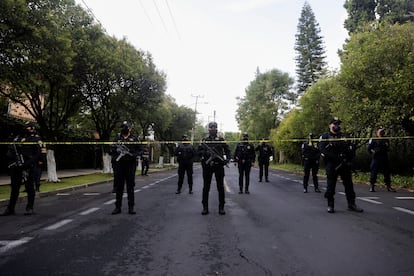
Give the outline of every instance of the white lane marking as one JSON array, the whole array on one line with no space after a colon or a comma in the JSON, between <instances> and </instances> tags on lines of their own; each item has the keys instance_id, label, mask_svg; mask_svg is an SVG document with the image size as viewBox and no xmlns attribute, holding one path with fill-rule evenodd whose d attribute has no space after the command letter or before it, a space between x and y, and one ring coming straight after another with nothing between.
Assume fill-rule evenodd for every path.
<instances>
[{"instance_id":1,"label":"white lane marking","mask_svg":"<svg viewBox=\"0 0 414 276\"><path fill-rule=\"evenodd\" d=\"M136 193L142 191L141 189L138 189L134 191Z\"/></svg>"},{"instance_id":2,"label":"white lane marking","mask_svg":"<svg viewBox=\"0 0 414 276\"><path fill-rule=\"evenodd\" d=\"M227 183L226 179L224 179L224 186L226 190L227 193L232 193L232 192L230 188Z\"/></svg>"},{"instance_id":3,"label":"white lane marking","mask_svg":"<svg viewBox=\"0 0 414 276\"><path fill-rule=\"evenodd\" d=\"M65 219L49 226L44 228L46 230L55 230L73 221L73 219Z\"/></svg>"},{"instance_id":4,"label":"white lane marking","mask_svg":"<svg viewBox=\"0 0 414 276\"><path fill-rule=\"evenodd\" d=\"M414 197L395 197L396 199L401 200L414 200Z\"/></svg>"},{"instance_id":5,"label":"white lane marking","mask_svg":"<svg viewBox=\"0 0 414 276\"><path fill-rule=\"evenodd\" d=\"M67 193L58 193L55 195L60 196L68 196L71 194Z\"/></svg>"},{"instance_id":6,"label":"white lane marking","mask_svg":"<svg viewBox=\"0 0 414 276\"><path fill-rule=\"evenodd\" d=\"M116 199L111 199L113 200L110 200L104 203L104 205L109 205L115 203Z\"/></svg>"},{"instance_id":7,"label":"white lane marking","mask_svg":"<svg viewBox=\"0 0 414 276\"><path fill-rule=\"evenodd\" d=\"M34 238L31 237L24 237L18 240L12 240L0 241L0 254L5 252L11 249L21 245L28 242Z\"/></svg>"},{"instance_id":8,"label":"white lane marking","mask_svg":"<svg viewBox=\"0 0 414 276\"><path fill-rule=\"evenodd\" d=\"M383 204L383 203L369 198L363 197L357 197L357 199L371 203L376 204Z\"/></svg>"},{"instance_id":9,"label":"white lane marking","mask_svg":"<svg viewBox=\"0 0 414 276\"><path fill-rule=\"evenodd\" d=\"M142 189L148 189L150 187L148 186L143 186Z\"/></svg>"},{"instance_id":10,"label":"white lane marking","mask_svg":"<svg viewBox=\"0 0 414 276\"><path fill-rule=\"evenodd\" d=\"M100 209L101 208L93 207L95 208L91 208L80 213L80 215L87 215L96 211Z\"/></svg>"},{"instance_id":11,"label":"white lane marking","mask_svg":"<svg viewBox=\"0 0 414 276\"><path fill-rule=\"evenodd\" d=\"M100 193L85 193L82 195L89 196L93 196L100 195Z\"/></svg>"},{"instance_id":12,"label":"white lane marking","mask_svg":"<svg viewBox=\"0 0 414 276\"><path fill-rule=\"evenodd\" d=\"M414 211L404 208L400 207L393 207L393 209L403 212L413 215L414 215Z\"/></svg>"},{"instance_id":13,"label":"white lane marking","mask_svg":"<svg viewBox=\"0 0 414 276\"><path fill-rule=\"evenodd\" d=\"M338 192L338 194L345 195L345 193L343 192Z\"/></svg>"}]
</instances>

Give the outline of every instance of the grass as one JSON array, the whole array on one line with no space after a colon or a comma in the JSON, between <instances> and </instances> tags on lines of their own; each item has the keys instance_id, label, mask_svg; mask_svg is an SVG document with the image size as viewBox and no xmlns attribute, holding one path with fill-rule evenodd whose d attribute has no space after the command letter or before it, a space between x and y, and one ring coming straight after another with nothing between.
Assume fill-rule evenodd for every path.
<instances>
[{"instance_id":1,"label":"grass","mask_svg":"<svg viewBox=\"0 0 414 276\"><path fill-rule=\"evenodd\" d=\"M61 181L56 183L41 181L40 191L43 192L53 191L65 188L82 185L90 183L105 181L109 180L113 178L113 174L95 173L93 174L85 175L73 177L61 178ZM0 185L0 200L9 199L10 195L10 191L11 189L10 185ZM176 167L168 165L163 168L150 168L149 172L154 172L167 169L172 169ZM25 196L26 194L24 191L25 188L23 184L20 189L20 196ZM141 174L141 170L137 170L136 172L137 176Z\"/></svg>"},{"instance_id":2,"label":"grass","mask_svg":"<svg viewBox=\"0 0 414 276\"><path fill-rule=\"evenodd\" d=\"M404 188L413 191L414 189L414 176L407 176L397 175L393 174L395 175L391 175L392 187L397 188ZM271 164L271 167L274 168L288 171L296 173L303 173L303 167L299 165L295 164L291 164L285 163L287 164ZM369 185L370 172L359 172L353 175L353 182L357 183ZM377 179L378 179L377 185L384 186L383 179L383 175L379 174ZM320 168L318 176L325 176L325 172L324 168Z\"/></svg>"},{"instance_id":3,"label":"grass","mask_svg":"<svg viewBox=\"0 0 414 276\"><path fill-rule=\"evenodd\" d=\"M108 180L112 179L112 174L94 173L94 174L79 176L74 177L62 178L60 182L55 183L43 181L41 181L40 191L43 192L58 190L64 188L81 185L89 183L99 182ZM0 199L8 199L10 196L10 192L11 188L10 185L0 185ZM25 189L23 184L20 189L20 195L27 195L23 190Z\"/></svg>"}]
</instances>

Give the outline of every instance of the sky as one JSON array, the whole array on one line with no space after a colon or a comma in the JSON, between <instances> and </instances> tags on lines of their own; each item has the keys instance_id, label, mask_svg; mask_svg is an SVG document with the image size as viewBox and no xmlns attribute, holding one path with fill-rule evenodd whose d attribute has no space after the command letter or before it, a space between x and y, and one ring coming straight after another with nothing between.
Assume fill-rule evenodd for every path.
<instances>
[{"instance_id":1,"label":"sky","mask_svg":"<svg viewBox=\"0 0 414 276\"><path fill-rule=\"evenodd\" d=\"M203 124L216 119L220 131L239 132L236 120L237 98L244 98L247 86L254 80L257 67L262 73L275 69L287 73L295 79L295 55L294 46L298 22L305 0L87 0L74 0L88 11L101 23L107 34L120 39L124 38L138 49L150 53L157 68L166 74L167 88L166 93L172 96L178 105L182 105L197 111L197 119ZM326 60L330 70L339 69L340 63L337 51L341 49L348 35L342 24L347 15L343 5L346 0L307 0L313 11L320 28L326 52Z\"/></svg>"}]
</instances>

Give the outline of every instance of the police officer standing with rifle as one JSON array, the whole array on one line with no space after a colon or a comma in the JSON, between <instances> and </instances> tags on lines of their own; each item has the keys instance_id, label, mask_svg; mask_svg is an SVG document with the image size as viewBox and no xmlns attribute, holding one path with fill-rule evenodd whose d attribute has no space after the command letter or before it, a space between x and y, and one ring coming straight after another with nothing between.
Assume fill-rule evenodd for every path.
<instances>
[{"instance_id":1,"label":"police officer standing with rifle","mask_svg":"<svg viewBox=\"0 0 414 276\"><path fill-rule=\"evenodd\" d=\"M115 137L114 142L110 147L110 153L112 156L112 164L114 171L114 185L116 193L116 197L115 208L112 213L114 215L121 213L122 201L125 182L126 184L128 203L128 214L136 214L134 207L135 203L134 198L135 174L137 165L137 157L140 153L141 147L138 143L139 139L135 136L131 134L131 125L126 121L121 124L121 132Z\"/></svg>"},{"instance_id":2,"label":"police officer standing with rifle","mask_svg":"<svg viewBox=\"0 0 414 276\"><path fill-rule=\"evenodd\" d=\"M35 126L33 122L29 122L25 124L25 130L22 136L18 135L14 140L14 143L8 147L7 157L11 160L11 164L9 165L11 180L11 192L8 206L2 215L6 216L15 214L15 206L18 198L21 185L24 184L27 194L27 203L24 215L33 215L33 211L35 195L35 185L38 173L38 168L37 170L38 162L41 157L41 151L39 143L41 137L35 134ZM24 142L28 142L28 144L24 144Z\"/></svg>"},{"instance_id":3,"label":"police officer standing with rifle","mask_svg":"<svg viewBox=\"0 0 414 276\"><path fill-rule=\"evenodd\" d=\"M355 156L355 152L354 145L348 140L346 140L347 136L341 132L340 121L338 118L333 118L330 122L329 127L329 131L323 134L322 135L319 140L319 147L321 155L325 161L327 180L327 188L325 196L328 202L328 207L327 211L330 213L335 213L334 204L334 197L337 179L340 175L345 189L346 197L348 204L348 210L358 212L363 212L363 209L356 206L355 201L356 196L354 190L352 178L352 162Z\"/></svg>"},{"instance_id":4,"label":"police officer standing with rifle","mask_svg":"<svg viewBox=\"0 0 414 276\"><path fill-rule=\"evenodd\" d=\"M174 153L177 157L178 167L178 185L177 189L176 194L180 194L184 180L185 173L187 173L187 177L189 189L189 194L192 194L193 182L193 159L195 155L195 151L193 146L190 142L187 135L182 135L182 142L177 147Z\"/></svg>"},{"instance_id":5,"label":"police officer standing with rifle","mask_svg":"<svg viewBox=\"0 0 414 276\"><path fill-rule=\"evenodd\" d=\"M302 154L302 161L304 169L304 176L303 181L304 193L308 192L308 183L310 176L311 171L312 173L313 183L315 192L320 193L318 185L318 175L320 154L319 149L317 143L313 141L314 137L312 133L309 133L308 140L302 144L301 150Z\"/></svg>"},{"instance_id":6,"label":"police officer standing with rifle","mask_svg":"<svg viewBox=\"0 0 414 276\"><path fill-rule=\"evenodd\" d=\"M228 164L228 160L230 160L230 151L228 145L225 143L223 138L217 136L217 122L209 122L208 128L209 136L203 139L198 148L198 153L200 157L203 171L203 191L202 202L203 208L202 215L205 215L209 214L209 209L208 204L210 187L213 174L215 175L219 197L219 215L225 215L224 206L225 202L224 183L224 178L225 174L224 170L224 166Z\"/></svg>"},{"instance_id":7,"label":"police officer standing with rifle","mask_svg":"<svg viewBox=\"0 0 414 276\"><path fill-rule=\"evenodd\" d=\"M237 164L239 172L239 194L243 194L243 180L245 176L245 193L247 194L251 193L249 191L250 175L251 167L254 166L256 156L255 153L255 149L253 144L248 142L248 134L243 132L242 137L243 141L238 143L236 147L234 155L234 159Z\"/></svg>"}]
</instances>

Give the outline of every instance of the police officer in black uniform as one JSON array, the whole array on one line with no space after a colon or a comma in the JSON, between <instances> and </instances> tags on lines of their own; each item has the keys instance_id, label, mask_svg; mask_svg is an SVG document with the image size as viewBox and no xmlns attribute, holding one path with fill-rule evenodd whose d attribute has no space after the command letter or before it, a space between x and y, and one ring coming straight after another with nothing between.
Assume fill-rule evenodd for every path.
<instances>
[{"instance_id":1,"label":"police officer in black uniform","mask_svg":"<svg viewBox=\"0 0 414 276\"><path fill-rule=\"evenodd\" d=\"M302 161L304 168L304 176L303 181L304 193L308 192L308 183L310 176L311 171L312 173L313 183L315 192L319 193L321 192L319 189L317 172L318 174L319 166L320 154L317 142L314 141L314 137L312 133L309 133L308 140L302 144L301 150L302 156Z\"/></svg>"},{"instance_id":2,"label":"police officer in black uniform","mask_svg":"<svg viewBox=\"0 0 414 276\"><path fill-rule=\"evenodd\" d=\"M259 174L259 182L262 182L263 175L263 171L264 171L265 179L266 182L269 182L268 173L269 163L270 159L273 155L273 151L272 147L265 142L265 138L262 138L262 140L261 144L257 146L255 150L258 151Z\"/></svg>"},{"instance_id":3,"label":"police officer in black uniform","mask_svg":"<svg viewBox=\"0 0 414 276\"><path fill-rule=\"evenodd\" d=\"M177 147L174 153L177 157L178 167L178 185L177 189L176 194L180 194L184 180L185 173L187 173L187 177L189 189L189 194L192 194L193 182L193 159L195 155L195 151L193 145L189 141L188 136L184 134L182 137L182 142Z\"/></svg>"},{"instance_id":4,"label":"police officer in black uniform","mask_svg":"<svg viewBox=\"0 0 414 276\"><path fill-rule=\"evenodd\" d=\"M209 122L208 128L209 136L203 139L198 148L198 153L200 157L203 171L203 191L202 202L203 208L202 215L207 215L209 212L208 204L210 187L213 174L215 175L219 197L219 215L225 215L224 206L225 202L224 183L224 178L225 174L224 170L224 166L228 164L228 160L230 160L230 151L228 145L225 143L223 138L217 136L217 122Z\"/></svg>"},{"instance_id":5,"label":"police officer in black uniform","mask_svg":"<svg viewBox=\"0 0 414 276\"><path fill-rule=\"evenodd\" d=\"M147 146L144 146L144 147L141 154L141 167L142 167L141 171L141 175L144 176L148 176L149 164L150 159L150 155L149 150Z\"/></svg>"},{"instance_id":6,"label":"police officer in black uniform","mask_svg":"<svg viewBox=\"0 0 414 276\"><path fill-rule=\"evenodd\" d=\"M32 215L33 211L35 195L35 185L38 173L38 162L41 157L41 151L39 143L40 141L40 136L36 135L35 130L35 125L32 121L25 124L25 129L23 135L18 135L14 140L14 142L32 142L32 144L14 144L10 145L6 156L11 160L10 166L9 164L11 180L11 192L8 206L2 215L6 216L15 214L15 206L18 198L21 185L24 184L27 195L27 203L24 215Z\"/></svg>"},{"instance_id":7,"label":"police officer in black uniform","mask_svg":"<svg viewBox=\"0 0 414 276\"><path fill-rule=\"evenodd\" d=\"M110 146L110 153L112 156L112 164L114 171L114 186L116 193L116 197L115 208L112 213L114 215L121 213L122 200L125 182L126 184L128 203L128 214L136 214L134 207L135 203L134 198L135 174L137 165L137 157L140 153L142 147L138 144L139 140L136 136L131 134L131 126L128 122L124 121L121 126L121 132L117 134L114 140L115 143Z\"/></svg>"},{"instance_id":8,"label":"police officer in black uniform","mask_svg":"<svg viewBox=\"0 0 414 276\"><path fill-rule=\"evenodd\" d=\"M329 131L323 134L322 135L319 140L319 147L321 155L325 162L327 178L327 190L324 197L327 198L328 204L328 213L335 213L334 204L334 197L337 179L340 175L345 189L346 197L348 204L348 210L358 212L363 212L363 209L356 206L355 201L356 196L354 190L352 178L352 162L355 156L355 152L354 145L348 140L344 139L348 137L341 131L340 123L342 122L337 118L333 118L330 122L329 127Z\"/></svg>"},{"instance_id":9,"label":"police officer in black uniform","mask_svg":"<svg viewBox=\"0 0 414 276\"><path fill-rule=\"evenodd\" d=\"M255 151L254 145L248 141L248 137L249 138L247 133L243 133L242 136L243 141L238 143L236 147L234 155L234 159L237 164L239 172L239 194L243 194L243 180L245 176L245 193L249 195L249 189L250 175L251 167L254 166L256 156Z\"/></svg>"},{"instance_id":10,"label":"police officer in black uniform","mask_svg":"<svg viewBox=\"0 0 414 276\"><path fill-rule=\"evenodd\" d=\"M384 176L384 182L387 188L387 191L392 192L396 192L391 186L391 179L389 167L388 151L389 151L389 140L384 138L385 132L384 128L379 128L376 132L378 139L369 139L368 150L372 157L372 160L370 166L371 171L370 178L371 187L370 188L370 192L375 192L375 184L377 180L377 176L378 172L382 172Z\"/></svg>"}]
</instances>

